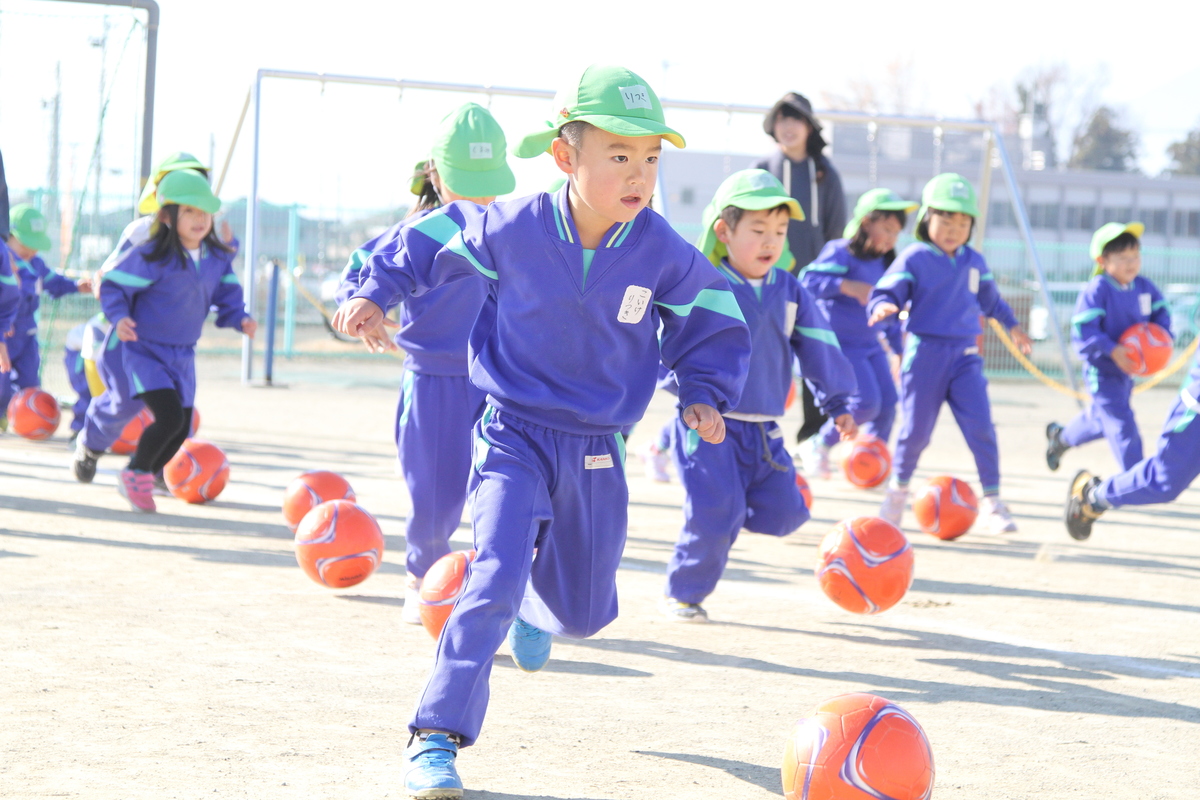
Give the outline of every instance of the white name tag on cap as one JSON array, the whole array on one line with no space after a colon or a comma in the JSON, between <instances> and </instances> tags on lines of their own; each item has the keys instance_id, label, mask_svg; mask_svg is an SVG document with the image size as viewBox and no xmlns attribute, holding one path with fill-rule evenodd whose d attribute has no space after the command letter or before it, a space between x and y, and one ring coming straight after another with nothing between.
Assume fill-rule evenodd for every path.
<instances>
[{"instance_id":1,"label":"white name tag on cap","mask_svg":"<svg viewBox=\"0 0 1200 800\"><path fill-rule=\"evenodd\" d=\"M639 323L643 318L652 297L652 292L649 288L631 285L626 289L617 318L618 322L632 324Z\"/></svg>"},{"instance_id":2,"label":"white name tag on cap","mask_svg":"<svg viewBox=\"0 0 1200 800\"><path fill-rule=\"evenodd\" d=\"M1139 296L1139 305L1140 313L1145 316L1150 316L1152 309L1152 301L1150 293L1141 293Z\"/></svg>"},{"instance_id":3,"label":"white name tag on cap","mask_svg":"<svg viewBox=\"0 0 1200 800\"><path fill-rule=\"evenodd\" d=\"M491 159L493 156L492 144L488 142L482 142L478 143L469 143L469 159Z\"/></svg>"},{"instance_id":4,"label":"white name tag on cap","mask_svg":"<svg viewBox=\"0 0 1200 800\"><path fill-rule=\"evenodd\" d=\"M623 101L627 110L638 108L653 110L653 106L649 97L648 91L644 85L637 85L628 87L618 87Z\"/></svg>"},{"instance_id":5,"label":"white name tag on cap","mask_svg":"<svg viewBox=\"0 0 1200 800\"><path fill-rule=\"evenodd\" d=\"M585 470L613 468L613 458L611 454L604 454L602 455L585 455L584 460L584 464Z\"/></svg>"},{"instance_id":6,"label":"white name tag on cap","mask_svg":"<svg viewBox=\"0 0 1200 800\"><path fill-rule=\"evenodd\" d=\"M977 294L978 292L980 280L980 274L978 268L971 268L969 271L969 289L972 294Z\"/></svg>"}]
</instances>

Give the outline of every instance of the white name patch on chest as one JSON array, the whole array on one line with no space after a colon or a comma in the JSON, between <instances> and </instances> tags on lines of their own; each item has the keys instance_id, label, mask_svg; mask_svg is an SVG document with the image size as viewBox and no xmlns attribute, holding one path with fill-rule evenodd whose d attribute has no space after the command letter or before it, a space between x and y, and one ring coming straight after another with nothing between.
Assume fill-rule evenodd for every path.
<instances>
[{"instance_id":1,"label":"white name patch on chest","mask_svg":"<svg viewBox=\"0 0 1200 800\"><path fill-rule=\"evenodd\" d=\"M633 324L639 323L643 318L652 298L652 291L648 288L634 285L630 285L626 289L617 318L617 322Z\"/></svg>"},{"instance_id":2,"label":"white name patch on chest","mask_svg":"<svg viewBox=\"0 0 1200 800\"><path fill-rule=\"evenodd\" d=\"M783 330L785 336L791 336L796 323L796 319L798 311L798 303L789 301L785 307L785 322Z\"/></svg>"},{"instance_id":3,"label":"white name patch on chest","mask_svg":"<svg viewBox=\"0 0 1200 800\"><path fill-rule=\"evenodd\" d=\"M1150 293L1140 293L1138 300L1140 313L1145 316L1150 316L1152 309L1152 299Z\"/></svg>"},{"instance_id":4,"label":"white name patch on chest","mask_svg":"<svg viewBox=\"0 0 1200 800\"><path fill-rule=\"evenodd\" d=\"M968 277L969 287L969 291L973 294L977 294L979 289L980 277L980 271L976 268L970 268Z\"/></svg>"},{"instance_id":5,"label":"white name patch on chest","mask_svg":"<svg viewBox=\"0 0 1200 800\"><path fill-rule=\"evenodd\" d=\"M585 455L584 460L584 464L585 470L613 468L613 458L611 454L604 454L602 455Z\"/></svg>"}]
</instances>

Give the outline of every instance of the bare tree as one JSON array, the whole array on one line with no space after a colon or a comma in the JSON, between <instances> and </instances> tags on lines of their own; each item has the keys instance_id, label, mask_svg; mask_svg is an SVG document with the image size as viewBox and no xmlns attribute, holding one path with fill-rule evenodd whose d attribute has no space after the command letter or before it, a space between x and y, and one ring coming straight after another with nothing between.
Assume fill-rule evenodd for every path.
<instances>
[{"instance_id":1,"label":"bare tree","mask_svg":"<svg viewBox=\"0 0 1200 800\"><path fill-rule=\"evenodd\" d=\"M1071 159L1068 165L1074 168L1124 172L1137 172L1137 153L1139 138L1135 130L1121 125L1121 115L1111 107L1102 105L1095 111L1082 132L1073 142Z\"/></svg>"},{"instance_id":2,"label":"bare tree","mask_svg":"<svg viewBox=\"0 0 1200 800\"><path fill-rule=\"evenodd\" d=\"M831 109L892 114L921 114L924 104L923 99L916 96L917 87L923 85L917 78L914 58L894 58L885 68L882 74L848 79L845 92L821 91L821 97L823 106Z\"/></svg>"},{"instance_id":3,"label":"bare tree","mask_svg":"<svg viewBox=\"0 0 1200 800\"><path fill-rule=\"evenodd\" d=\"M1197 127L1187 133L1183 139L1168 146L1166 151L1171 159L1171 165L1167 168L1168 173L1178 175L1200 175L1200 124Z\"/></svg>"}]
</instances>

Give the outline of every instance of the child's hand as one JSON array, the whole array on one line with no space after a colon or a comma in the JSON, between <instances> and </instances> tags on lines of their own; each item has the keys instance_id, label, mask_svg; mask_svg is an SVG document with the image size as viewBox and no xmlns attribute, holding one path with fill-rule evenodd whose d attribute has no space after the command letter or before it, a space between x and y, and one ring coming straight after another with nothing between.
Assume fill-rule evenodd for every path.
<instances>
[{"instance_id":1,"label":"child's hand","mask_svg":"<svg viewBox=\"0 0 1200 800\"><path fill-rule=\"evenodd\" d=\"M100 299L100 293L103 282L103 274L97 271L95 279L92 283L91 288L91 292L94 298L98 300Z\"/></svg>"},{"instance_id":2,"label":"child's hand","mask_svg":"<svg viewBox=\"0 0 1200 800\"><path fill-rule=\"evenodd\" d=\"M873 285L866 282L848 279L842 279L840 287L840 293L856 299L863 307L867 304Z\"/></svg>"},{"instance_id":3,"label":"child's hand","mask_svg":"<svg viewBox=\"0 0 1200 800\"><path fill-rule=\"evenodd\" d=\"M6 373L10 371L12 367L6 344L0 341L0 373Z\"/></svg>"},{"instance_id":4,"label":"child's hand","mask_svg":"<svg viewBox=\"0 0 1200 800\"><path fill-rule=\"evenodd\" d=\"M382 320L381 327L360 337L365 347L372 353L383 353L389 350L398 349L388 330L401 328L400 324L391 320L385 316Z\"/></svg>"},{"instance_id":5,"label":"child's hand","mask_svg":"<svg viewBox=\"0 0 1200 800\"><path fill-rule=\"evenodd\" d=\"M870 316L868 320L868 326L873 325L899 312L899 308L895 304L885 302L877 305L874 311Z\"/></svg>"},{"instance_id":6,"label":"child's hand","mask_svg":"<svg viewBox=\"0 0 1200 800\"><path fill-rule=\"evenodd\" d=\"M365 298L351 298L340 306L331 321L332 328L345 335L362 338L371 333L381 337L386 337L386 330L382 329L382 321L384 314L381 308L373 302Z\"/></svg>"},{"instance_id":7,"label":"child's hand","mask_svg":"<svg viewBox=\"0 0 1200 800\"><path fill-rule=\"evenodd\" d=\"M91 276L85 275L76 282L77 290L81 293L91 293L93 290L93 286Z\"/></svg>"},{"instance_id":8,"label":"child's hand","mask_svg":"<svg viewBox=\"0 0 1200 800\"><path fill-rule=\"evenodd\" d=\"M241 329L244 334L251 338L254 338L257 328L257 323L252 317L246 316L241 323Z\"/></svg>"},{"instance_id":9,"label":"child's hand","mask_svg":"<svg viewBox=\"0 0 1200 800\"><path fill-rule=\"evenodd\" d=\"M1021 353L1028 356L1032 353L1032 341L1019 324L1010 329L1009 333L1011 338Z\"/></svg>"},{"instance_id":10,"label":"child's hand","mask_svg":"<svg viewBox=\"0 0 1200 800\"><path fill-rule=\"evenodd\" d=\"M686 425L697 432L704 441L715 444L722 442L725 437L725 426L723 418L712 406L697 403L691 405L684 409L682 418Z\"/></svg>"},{"instance_id":11,"label":"child's hand","mask_svg":"<svg viewBox=\"0 0 1200 800\"><path fill-rule=\"evenodd\" d=\"M1116 364L1125 374L1132 375L1136 371L1136 366L1132 358L1128 353L1124 345L1119 345L1113 349L1110 355L1112 359Z\"/></svg>"},{"instance_id":12,"label":"child's hand","mask_svg":"<svg viewBox=\"0 0 1200 800\"><path fill-rule=\"evenodd\" d=\"M845 413L835 418L834 422L835 426L839 432L842 441L854 439L858 432L858 426L851 414Z\"/></svg>"},{"instance_id":13,"label":"child's hand","mask_svg":"<svg viewBox=\"0 0 1200 800\"><path fill-rule=\"evenodd\" d=\"M232 229L228 221L223 219L220 226L220 239L226 244L232 244L234 237Z\"/></svg>"},{"instance_id":14,"label":"child's hand","mask_svg":"<svg viewBox=\"0 0 1200 800\"><path fill-rule=\"evenodd\" d=\"M136 322L129 317L125 317L118 321L115 326L118 340L127 342L132 341L137 341L138 337L135 330L136 326Z\"/></svg>"}]
</instances>

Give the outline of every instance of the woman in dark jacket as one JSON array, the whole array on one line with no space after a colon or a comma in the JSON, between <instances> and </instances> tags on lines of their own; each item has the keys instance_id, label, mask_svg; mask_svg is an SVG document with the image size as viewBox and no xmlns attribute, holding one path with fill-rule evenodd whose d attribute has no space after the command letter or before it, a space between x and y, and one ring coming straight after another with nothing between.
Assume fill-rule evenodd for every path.
<instances>
[{"instance_id":1,"label":"woman in dark jacket","mask_svg":"<svg viewBox=\"0 0 1200 800\"><path fill-rule=\"evenodd\" d=\"M808 98L795 92L788 92L776 103L764 118L764 131L778 143L778 151L754 165L770 172L780 179L788 193L800 203L805 215L804 221L792 220L789 226L788 243L795 260L792 270L795 275L814 260L828 241L841 237L847 218L846 202L839 174L822 152L826 144ZM825 420L806 384L803 388L803 423L796 440L801 442L815 434Z\"/></svg>"}]
</instances>

